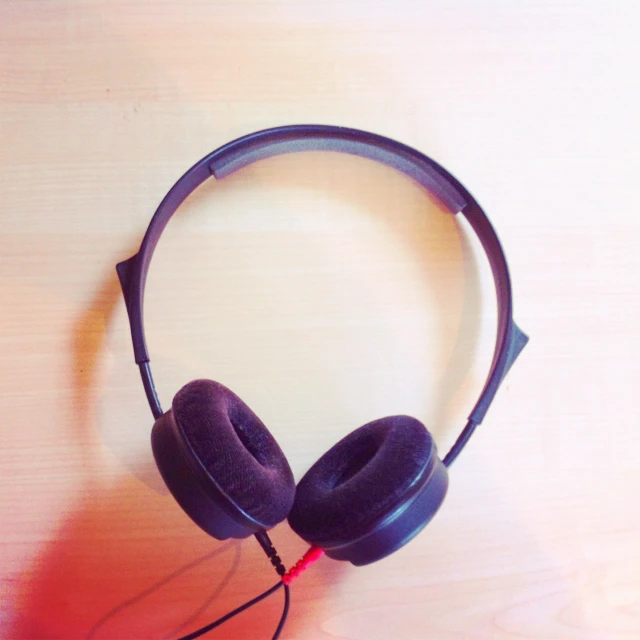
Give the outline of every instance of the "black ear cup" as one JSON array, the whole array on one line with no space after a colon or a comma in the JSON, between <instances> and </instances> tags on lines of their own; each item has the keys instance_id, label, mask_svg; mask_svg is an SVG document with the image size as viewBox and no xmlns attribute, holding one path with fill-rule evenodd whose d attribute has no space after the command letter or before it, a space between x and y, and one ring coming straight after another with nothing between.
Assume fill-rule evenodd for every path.
<instances>
[{"instance_id":1,"label":"black ear cup","mask_svg":"<svg viewBox=\"0 0 640 640\"><path fill-rule=\"evenodd\" d=\"M197 380L189 383L176 394L171 410L157 420L152 431L152 446L157 465L169 489L186 513L204 530L218 539L246 537L261 529L268 529L286 518L294 502L295 484L290 467L280 447L261 421L238 396L222 385L210 380Z\"/></svg>"},{"instance_id":2,"label":"black ear cup","mask_svg":"<svg viewBox=\"0 0 640 640\"><path fill-rule=\"evenodd\" d=\"M329 557L350 561L356 565L368 564L385 557L411 540L431 519L444 500L448 485L447 469L438 457L433 439L421 422L408 416L392 416L368 423L348 435L328 451L311 467L298 484L294 505L288 518L293 530L309 543L323 548Z\"/></svg>"}]
</instances>

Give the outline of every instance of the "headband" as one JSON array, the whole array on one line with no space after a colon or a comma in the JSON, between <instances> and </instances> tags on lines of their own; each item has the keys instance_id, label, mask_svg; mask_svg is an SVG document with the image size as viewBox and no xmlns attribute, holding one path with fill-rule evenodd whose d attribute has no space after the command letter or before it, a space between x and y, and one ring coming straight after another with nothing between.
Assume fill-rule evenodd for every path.
<instances>
[{"instance_id":1,"label":"headband","mask_svg":"<svg viewBox=\"0 0 640 640\"><path fill-rule=\"evenodd\" d=\"M217 149L199 161L178 180L159 205L150 223L137 253L116 266L127 309L136 363L139 368L145 391L154 418L159 418L163 413L154 385L146 343L143 315L144 290L148 271L155 248L166 225L179 206L199 185L212 176L219 180L256 161L278 155L301 151L330 151L346 153L371 159L392 167L412 178L437 198L450 213L463 215L476 233L487 255L494 279L497 298L498 328L494 354L487 380L462 432L443 461L447 465L453 462L485 415L505 375L528 341L528 337L518 328L513 319L511 282L505 255L497 235L484 211L462 184L439 164L413 148L382 136L354 129L321 125L294 125L263 130L237 139Z\"/></svg>"}]
</instances>

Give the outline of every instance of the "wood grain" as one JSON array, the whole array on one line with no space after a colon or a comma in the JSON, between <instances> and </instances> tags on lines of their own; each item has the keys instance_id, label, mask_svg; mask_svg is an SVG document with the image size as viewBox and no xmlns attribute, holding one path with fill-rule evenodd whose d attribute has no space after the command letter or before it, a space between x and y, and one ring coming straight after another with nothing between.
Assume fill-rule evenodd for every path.
<instances>
[{"instance_id":1,"label":"wood grain","mask_svg":"<svg viewBox=\"0 0 640 640\"><path fill-rule=\"evenodd\" d=\"M561 640L627 640L640 637L640 447L638 397L640 349L640 256L635 202L640 155L639 9L632 3L545 1L364 2L269 0L264 2L0 0L0 395L4 421L0 443L0 636L10 638L168 638L195 629L271 585L275 577L253 541L219 544L192 526L163 488L149 452L150 419L134 366L114 264L134 252L156 204L179 175L201 156L233 137L268 126L306 121L348 125L395 137L432 155L459 176L485 206L507 250L516 292L516 319L532 339L469 448L452 469L450 494L440 514L416 540L383 562L359 569L324 559L294 584L291 616L283 637L300 639ZM452 443L485 378L494 334L495 306L486 262L466 227L440 210L416 185L382 166L348 157L311 154L269 160L197 191L171 223L154 259L148 290L147 321L156 380L165 407L180 386L200 375L231 386L271 426L299 478L318 456L349 430L383 414L408 413L425 421L444 451ZM209 636L236 640L270 637L282 606L278 595ZM272 534L285 563L294 563L306 546L282 524Z\"/></svg>"}]
</instances>

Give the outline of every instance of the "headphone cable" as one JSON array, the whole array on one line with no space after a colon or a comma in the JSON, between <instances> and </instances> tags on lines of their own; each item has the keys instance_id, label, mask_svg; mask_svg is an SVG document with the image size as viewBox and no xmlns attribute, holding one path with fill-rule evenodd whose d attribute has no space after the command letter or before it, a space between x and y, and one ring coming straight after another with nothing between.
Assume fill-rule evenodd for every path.
<instances>
[{"instance_id":1,"label":"headphone cable","mask_svg":"<svg viewBox=\"0 0 640 640\"><path fill-rule=\"evenodd\" d=\"M269 558L281 579L278 583L263 593L213 622L177 640L194 640L210 631L276 592L279 588L284 588L284 605L282 614L272 640L278 640L285 625L290 607L290 583L324 555L324 551L318 547L311 546L299 561L287 572L273 545L266 531L259 531L255 536L264 552Z\"/></svg>"},{"instance_id":2,"label":"headphone cable","mask_svg":"<svg viewBox=\"0 0 640 640\"><path fill-rule=\"evenodd\" d=\"M177 640L194 640L214 629L238 614L244 611L268 597L281 588L284 588L284 603L283 612L272 640L278 640L285 625L289 611L290 601L290 590L288 582L282 581L287 572L270 539L266 531L259 531L255 536L264 552L270 560L281 580L266 591L216 620L187 635L181 637Z\"/></svg>"},{"instance_id":3,"label":"headphone cable","mask_svg":"<svg viewBox=\"0 0 640 640\"><path fill-rule=\"evenodd\" d=\"M289 610L290 602L290 588L288 584L282 583L284 587L284 603L283 612L280 621L276 630L271 640L278 640L286 622Z\"/></svg>"},{"instance_id":4,"label":"headphone cable","mask_svg":"<svg viewBox=\"0 0 640 640\"><path fill-rule=\"evenodd\" d=\"M178 639L179 640L194 640L214 629L238 614L242 612L263 600L277 591L281 588L285 587L285 602L284 611L273 639L277 640L284 626L288 612L289 604L288 586L281 581L279 582L261 594L249 601L245 603L213 622L193 632Z\"/></svg>"}]
</instances>

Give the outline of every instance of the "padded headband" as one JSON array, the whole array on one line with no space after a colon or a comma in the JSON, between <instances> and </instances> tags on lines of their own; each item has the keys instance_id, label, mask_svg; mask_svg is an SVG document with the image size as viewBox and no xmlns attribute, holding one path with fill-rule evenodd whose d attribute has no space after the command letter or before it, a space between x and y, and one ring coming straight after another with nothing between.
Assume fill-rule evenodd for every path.
<instances>
[{"instance_id":1,"label":"padded headband","mask_svg":"<svg viewBox=\"0 0 640 640\"><path fill-rule=\"evenodd\" d=\"M443 462L448 465L455 459L485 415L505 375L529 339L516 325L512 316L512 294L510 277L504 253L495 231L483 210L463 185L440 165L415 149L379 135L348 128L320 125L294 125L263 130L240 138L221 147L199 161L180 178L161 202L150 223L137 254L116 266L126 303L134 349L135 360L139 367L148 401L155 419L163 414L154 386L146 343L143 318L143 303L146 278L155 248L166 225L179 206L199 185L212 176L219 180L248 165L262 159L286 153L311 150L322 150L346 153L369 158L392 167L409 176L429 191L453 214L462 213L476 233L488 257L496 287L498 314L498 327L496 344L490 371L482 392L469 417L467 424Z\"/></svg>"}]
</instances>

